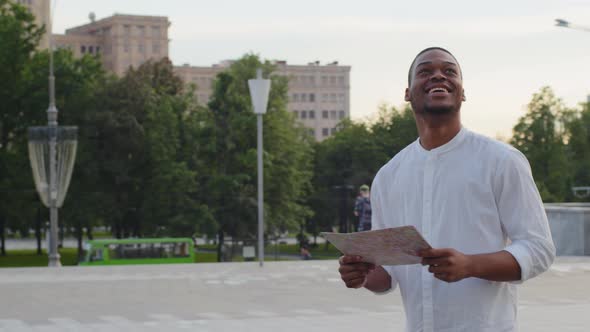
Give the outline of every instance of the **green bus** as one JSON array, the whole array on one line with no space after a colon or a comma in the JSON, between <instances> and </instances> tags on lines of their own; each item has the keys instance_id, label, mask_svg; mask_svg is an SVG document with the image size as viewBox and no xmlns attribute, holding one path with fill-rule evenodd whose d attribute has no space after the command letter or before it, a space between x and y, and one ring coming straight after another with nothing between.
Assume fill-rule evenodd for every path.
<instances>
[{"instance_id":1,"label":"green bus","mask_svg":"<svg viewBox=\"0 0 590 332\"><path fill-rule=\"evenodd\" d=\"M117 265L140 264L157 264L180 263L195 263L195 258L194 241L190 238L133 238L131 239L103 239L87 241L85 245L86 253L84 260L78 265Z\"/></svg>"}]
</instances>

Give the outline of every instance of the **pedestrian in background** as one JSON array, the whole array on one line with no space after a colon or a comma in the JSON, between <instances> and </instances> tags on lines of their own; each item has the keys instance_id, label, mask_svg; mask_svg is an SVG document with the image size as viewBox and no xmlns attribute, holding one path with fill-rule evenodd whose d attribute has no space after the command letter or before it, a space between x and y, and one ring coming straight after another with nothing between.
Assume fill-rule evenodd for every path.
<instances>
[{"instance_id":1,"label":"pedestrian in background","mask_svg":"<svg viewBox=\"0 0 590 332\"><path fill-rule=\"evenodd\" d=\"M370 191L368 185L361 185L359 192L359 196L357 197L355 202L354 213L358 218L358 222L357 231L366 231L371 230L371 218L372 216L370 198Z\"/></svg>"}]
</instances>

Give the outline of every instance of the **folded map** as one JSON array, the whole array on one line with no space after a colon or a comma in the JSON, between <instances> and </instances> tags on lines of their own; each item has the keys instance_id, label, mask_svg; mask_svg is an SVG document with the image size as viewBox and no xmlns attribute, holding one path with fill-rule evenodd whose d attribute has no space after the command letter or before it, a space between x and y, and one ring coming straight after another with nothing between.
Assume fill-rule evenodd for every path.
<instances>
[{"instance_id":1,"label":"folded map","mask_svg":"<svg viewBox=\"0 0 590 332\"><path fill-rule=\"evenodd\" d=\"M421 250L431 248L414 226L402 226L399 227L352 233L342 233L322 232L321 235L323 236L339 250L346 255L354 255L363 257L363 261L379 265L396 265L419 264L422 259L416 254Z\"/></svg>"}]
</instances>

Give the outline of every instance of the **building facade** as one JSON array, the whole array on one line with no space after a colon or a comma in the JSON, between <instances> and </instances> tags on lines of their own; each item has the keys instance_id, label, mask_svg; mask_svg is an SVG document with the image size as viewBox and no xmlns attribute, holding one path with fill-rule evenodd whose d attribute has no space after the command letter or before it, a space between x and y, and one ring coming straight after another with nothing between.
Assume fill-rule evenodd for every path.
<instances>
[{"instance_id":1,"label":"building facade","mask_svg":"<svg viewBox=\"0 0 590 332\"><path fill-rule=\"evenodd\" d=\"M86 54L100 56L105 69L122 76L129 67L137 67L149 60L159 60L169 55L169 47L168 30L170 23L167 17L161 16L114 15L97 21L91 12L89 23L66 30L65 34L52 34L54 47L70 49L76 57L80 57ZM320 141L334 134L340 121L350 116L350 66L343 66L335 62L322 65L317 61L302 65L290 65L285 61L276 61L277 75L283 75L289 78L288 100L288 110L292 112L298 121L305 126L316 140ZM200 67L187 65L175 66L175 72L188 84L195 84L197 88L196 94L199 102L206 105L212 93L213 82L217 74L230 66L232 61L225 61L209 67ZM18 2L30 8L40 24L50 25L50 0L18 0ZM46 34L40 47L47 47L48 39Z\"/></svg>"},{"instance_id":2,"label":"building facade","mask_svg":"<svg viewBox=\"0 0 590 332\"><path fill-rule=\"evenodd\" d=\"M335 62L322 65L318 62L313 62L306 65L290 65L285 61L276 61L277 72L275 74L289 77L288 95L289 94L288 110L294 113L295 118L305 126L316 140L320 141L334 134L340 121L350 116L350 66L342 66ZM195 84L197 88L196 94L199 102L206 104L212 94L214 78L217 74L230 66L232 61L226 61L209 67L200 67L185 65L175 67L175 71L185 82Z\"/></svg>"},{"instance_id":3,"label":"building facade","mask_svg":"<svg viewBox=\"0 0 590 332\"><path fill-rule=\"evenodd\" d=\"M68 48L77 56L88 54L100 55L104 68L121 76L130 67L137 67L149 60L157 60L168 56L168 28L170 24L167 17L126 15L115 14L115 15L96 21L92 21L88 24L68 29L64 35L53 35L55 45L59 48Z\"/></svg>"}]
</instances>

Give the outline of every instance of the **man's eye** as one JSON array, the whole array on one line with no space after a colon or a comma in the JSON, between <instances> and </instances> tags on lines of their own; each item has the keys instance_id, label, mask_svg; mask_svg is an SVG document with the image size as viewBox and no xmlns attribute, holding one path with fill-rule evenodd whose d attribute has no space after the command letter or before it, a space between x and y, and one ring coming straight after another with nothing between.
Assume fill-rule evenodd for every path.
<instances>
[{"instance_id":1,"label":"man's eye","mask_svg":"<svg viewBox=\"0 0 590 332\"><path fill-rule=\"evenodd\" d=\"M418 71L418 73L419 75L428 74L430 73L430 71L426 69L422 69Z\"/></svg>"},{"instance_id":2,"label":"man's eye","mask_svg":"<svg viewBox=\"0 0 590 332\"><path fill-rule=\"evenodd\" d=\"M447 69L446 72L450 74L457 74L456 70L452 69Z\"/></svg>"}]
</instances>

